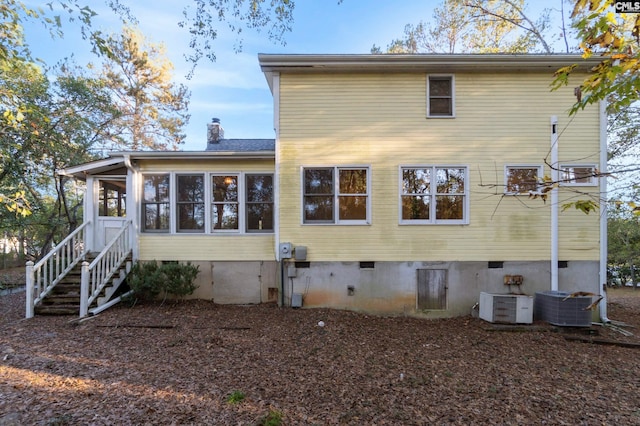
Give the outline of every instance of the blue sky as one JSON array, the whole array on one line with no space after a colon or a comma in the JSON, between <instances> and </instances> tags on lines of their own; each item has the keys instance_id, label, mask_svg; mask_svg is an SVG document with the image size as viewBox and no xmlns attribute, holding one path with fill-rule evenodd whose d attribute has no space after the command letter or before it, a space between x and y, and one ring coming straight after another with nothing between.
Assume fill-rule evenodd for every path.
<instances>
[{"instance_id":1,"label":"blue sky","mask_svg":"<svg viewBox=\"0 0 640 426\"><path fill-rule=\"evenodd\" d=\"M220 118L226 138L273 138L273 100L258 63L257 53L360 54L368 53L374 44L385 48L391 40L402 36L406 24L430 20L433 9L441 2L430 0L405 0L398 2L371 0L345 0L340 4L335 0L296 0L292 32L285 35L286 45L276 44L268 40L266 32L243 31L243 50L239 53L233 52L237 37L225 30L225 24L221 24L221 31L213 46L217 59L214 64L205 59L198 65L192 78L185 79L192 65L184 60L184 54L189 52L189 37L187 31L178 27L186 1L160 0L133 0L124 2L131 4L131 11L139 20L138 26L150 41L165 44L168 56L175 65L174 80L188 86L192 93L190 105L191 120L186 129L187 138L182 150L203 150L206 144L206 124L214 117ZM27 38L35 55L50 62L73 54L78 65L96 60L91 55L87 44L78 41L79 35L66 25L65 39L52 41L46 34L34 27L26 27ZM120 32L119 22L104 8L94 6L99 13L95 22L97 27L105 32ZM543 5L556 5L560 0L533 0L537 9ZM46 3L30 1L31 6Z\"/></svg>"}]
</instances>

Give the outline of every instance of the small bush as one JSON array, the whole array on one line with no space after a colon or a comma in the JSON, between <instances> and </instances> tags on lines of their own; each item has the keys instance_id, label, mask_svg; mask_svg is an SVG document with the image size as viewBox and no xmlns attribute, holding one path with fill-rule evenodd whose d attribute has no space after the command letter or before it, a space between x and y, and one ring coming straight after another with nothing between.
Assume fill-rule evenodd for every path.
<instances>
[{"instance_id":1,"label":"small bush","mask_svg":"<svg viewBox=\"0 0 640 426\"><path fill-rule=\"evenodd\" d=\"M260 425L265 426L280 426L283 424L283 420L282 413L276 410L272 409L270 409L269 413L263 418L260 424Z\"/></svg>"},{"instance_id":2,"label":"small bush","mask_svg":"<svg viewBox=\"0 0 640 426\"><path fill-rule=\"evenodd\" d=\"M241 402L245 399L245 395L243 392L239 391L236 390L229 395L227 399L227 403L232 404L236 404Z\"/></svg>"},{"instance_id":3,"label":"small bush","mask_svg":"<svg viewBox=\"0 0 640 426\"><path fill-rule=\"evenodd\" d=\"M162 295L166 298L167 296L182 297L192 294L197 288L195 280L199 272L199 267L190 263L182 264L176 262L166 263L159 263L155 261L148 262L136 262L131 271L127 279L130 287L134 292L136 298L144 300L153 300Z\"/></svg>"}]
</instances>

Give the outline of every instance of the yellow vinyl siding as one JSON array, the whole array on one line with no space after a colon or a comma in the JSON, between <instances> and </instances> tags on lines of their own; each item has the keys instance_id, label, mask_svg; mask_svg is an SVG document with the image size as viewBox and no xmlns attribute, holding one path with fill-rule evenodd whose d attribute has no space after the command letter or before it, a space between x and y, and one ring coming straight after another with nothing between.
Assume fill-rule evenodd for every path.
<instances>
[{"instance_id":1,"label":"yellow vinyl siding","mask_svg":"<svg viewBox=\"0 0 640 426\"><path fill-rule=\"evenodd\" d=\"M262 235L202 235L140 234L139 239L141 260L167 260L190 261L262 261L275 260L274 234Z\"/></svg>"},{"instance_id":2,"label":"yellow vinyl siding","mask_svg":"<svg viewBox=\"0 0 640 426\"><path fill-rule=\"evenodd\" d=\"M455 119L426 118L426 73L380 74L284 74L280 77L280 130L278 144L280 167L280 240L309 246L308 259L312 261L333 260L462 261L485 260L544 260L550 258L550 201L530 200L525 196L503 196L505 165L543 165L550 160L551 116L558 116L560 163L598 161L598 108L589 108L571 119L565 114L574 101L572 88L550 93L551 74L455 74ZM353 226L329 225L302 225L301 220L301 167L369 165L371 176L371 225ZM414 165L468 166L469 225L399 225L399 167ZM598 224L593 215L560 212L560 260L598 260ZM589 187L580 189L597 193L597 188ZM544 175L550 175L550 167L544 166Z\"/></svg>"}]
</instances>

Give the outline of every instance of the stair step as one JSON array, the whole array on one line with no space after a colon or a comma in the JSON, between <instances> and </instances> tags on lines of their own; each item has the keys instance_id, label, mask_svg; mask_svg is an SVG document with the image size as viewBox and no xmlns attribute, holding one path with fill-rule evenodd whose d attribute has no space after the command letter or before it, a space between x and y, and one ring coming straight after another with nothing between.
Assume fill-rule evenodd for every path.
<instances>
[{"instance_id":1,"label":"stair step","mask_svg":"<svg viewBox=\"0 0 640 426\"><path fill-rule=\"evenodd\" d=\"M41 302L43 305L66 304L77 304L79 307L80 299L80 294L75 295L71 294L72 295L56 295L47 297Z\"/></svg>"},{"instance_id":2,"label":"stair step","mask_svg":"<svg viewBox=\"0 0 640 426\"><path fill-rule=\"evenodd\" d=\"M79 306L75 305L40 305L35 307L35 313L41 315L79 315Z\"/></svg>"}]
</instances>

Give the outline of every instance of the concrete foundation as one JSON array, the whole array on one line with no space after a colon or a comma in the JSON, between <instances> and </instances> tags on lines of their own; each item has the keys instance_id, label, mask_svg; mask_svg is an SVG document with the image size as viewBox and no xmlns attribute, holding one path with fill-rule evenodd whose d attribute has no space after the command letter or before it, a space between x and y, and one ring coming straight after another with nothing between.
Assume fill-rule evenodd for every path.
<instances>
[{"instance_id":1,"label":"concrete foundation","mask_svg":"<svg viewBox=\"0 0 640 426\"><path fill-rule=\"evenodd\" d=\"M196 261L191 263L199 266L200 272L196 280L198 288L190 298L211 300L216 303L223 304L253 304L274 302L278 301L279 282L277 274L278 270L278 263L274 261L238 261L234 262Z\"/></svg>"},{"instance_id":2,"label":"concrete foundation","mask_svg":"<svg viewBox=\"0 0 640 426\"><path fill-rule=\"evenodd\" d=\"M533 262L336 262L288 262L285 268L285 304L289 304L293 293L302 294L303 307L326 307L382 314L398 314L434 317L450 317L470 314L472 308L479 300L480 292L499 293L521 292L533 296L537 291L550 291L550 261L537 261ZM568 262L559 269L559 290L567 292L584 291L599 293L598 261L576 261ZM523 275L522 286L509 286L504 284L504 275ZM441 277L440 280L424 281L420 276ZM436 274L420 274L418 270L433 270ZM426 310L420 306L430 306Z\"/></svg>"}]
</instances>

